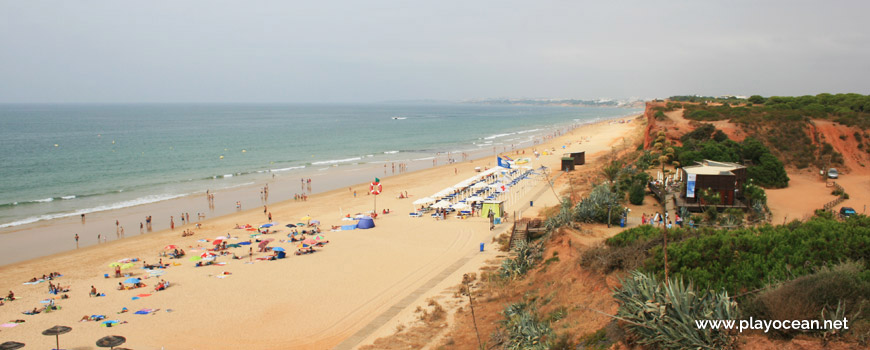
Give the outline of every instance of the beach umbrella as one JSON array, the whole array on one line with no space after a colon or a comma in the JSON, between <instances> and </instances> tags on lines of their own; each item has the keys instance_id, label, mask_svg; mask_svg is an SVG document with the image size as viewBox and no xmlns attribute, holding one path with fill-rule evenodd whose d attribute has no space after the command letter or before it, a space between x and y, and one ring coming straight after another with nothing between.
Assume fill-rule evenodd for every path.
<instances>
[{"instance_id":1,"label":"beach umbrella","mask_svg":"<svg viewBox=\"0 0 870 350\"><path fill-rule=\"evenodd\" d=\"M471 186L472 188L477 189L483 188L488 186L486 182L479 182Z\"/></svg>"},{"instance_id":2,"label":"beach umbrella","mask_svg":"<svg viewBox=\"0 0 870 350\"><path fill-rule=\"evenodd\" d=\"M126 283L135 284L140 282L140 280L139 278L131 277L133 278L129 278L123 282Z\"/></svg>"},{"instance_id":3,"label":"beach umbrella","mask_svg":"<svg viewBox=\"0 0 870 350\"><path fill-rule=\"evenodd\" d=\"M310 245L313 245L317 243L316 241L310 238L308 238L304 240L301 242L304 244Z\"/></svg>"},{"instance_id":4,"label":"beach umbrella","mask_svg":"<svg viewBox=\"0 0 870 350\"><path fill-rule=\"evenodd\" d=\"M120 266L120 269L127 269L131 268L135 266L133 263L125 263Z\"/></svg>"},{"instance_id":5,"label":"beach umbrella","mask_svg":"<svg viewBox=\"0 0 870 350\"><path fill-rule=\"evenodd\" d=\"M217 239L213 241L213 245L218 245L222 243L224 241L221 239Z\"/></svg>"},{"instance_id":6,"label":"beach umbrella","mask_svg":"<svg viewBox=\"0 0 870 350\"><path fill-rule=\"evenodd\" d=\"M22 348L26 345L23 343L11 341L8 341L1 344L0 345L0 350L14 350Z\"/></svg>"},{"instance_id":7,"label":"beach umbrella","mask_svg":"<svg viewBox=\"0 0 870 350\"><path fill-rule=\"evenodd\" d=\"M320 221L318 220L312 220L311 219L310 224L315 225L319 225L320 223Z\"/></svg>"},{"instance_id":8,"label":"beach umbrella","mask_svg":"<svg viewBox=\"0 0 870 350\"><path fill-rule=\"evenodd\" d=\"M209 252L205 252L200 255L201 259L202 258L214 257L216 255L213 253Z\"/></svg>"},{"instance_id":9,"label":"beach umbrella","mask_svg":"<svg viewBox=\"0 0 870 350\"><path fill-rule=\"evenodd\" d=\"M111 327L115 324L119 324L119 321L117 320L105 320L107 321L103 321L100 326L105 327Z\"/></svg>"},{"instance_id":10,"label":"beach umbrella","mask_svg":"<svg viewBox=\"0 0 870 350\"><path fill-rule=\"evenodd\" d=\"M259 227L261 228L269 228L273 226L275 226L271 223L266 223L268 224L264 224Z\"/></svg>"},{"instance_id":11,"label":"beach umbrella","mask_svg":"<svg viewBox=\"0 0 870 350\"><path fill-rule=\"evenodd\" d=\"M481 201L485 199L479 196L472 196L465 199L468 202L470 202Z\"/></svg>"},{"instance_id":12,"label":"beach umbrella","mask_svg":"<svg viewBox=\"0 0 870 350\"><path fill-rule=\"evenodd\" d=\"M271 250L276 251L284 251L286 250L282 247L275 247Z\"/></svg>"},{"instance_id":13,"label":"beach umbrella","mask_svg":"<svg viewBox=\"0 0 870 350\"><path fill-rule=\"evenodd\" d=\"M197 261L202 260L202 257L198 256L194 256L189 258L190 261Z\"/></svg>"},{"instance_id":14,"label":"beach umbrella","mask_svg":"<svg viewBox=\"0 0 870 350\"><path fill-rule=\"evenodd\" d=\"M309 248L310 246L310 245L302 243L301 243L296 247L301 248Z\"/></svg>"},{"instance_id":15,"label":"beach umbrella","mask_svg":"<svg viewBox=\"0 0 870 350\"><path fill-rule=\"evenodd\" d=\"M300 219L300 220L304 220L307 221L312 219L312 217L307 215L301 218Z\"/></svg>"},{"instance_id":16,"label":"beach umbrella","mask_svg":"<svg viewBox=\"0 0 870 350\"><path fill-rule=\"evenodd\" d=\"M106 347L113 348L122 344L126 343L126 338L121 336L117 336L111 335L113 336L107 336L100 339L96 341L96 345L100 347Z\"/></svg>"},{"instance_id":17,"label":"beach umbrella","mask_svg":"<svg viewBox=\"0 0 870 350\"><path fill-rule=\"evenodd\" d=\"M433 202L435 202L435 199L428 197L424 197L419 199L418 199L413 202L414 205L421 205Z\"/></svg>"},{"instance_id":18,"label":"beach umbrella","mask_svg":"<svg viewBox=\"0 0 870 350\"><path fill-rule=\"evenodd\" d=\"M259 248L263 248L268 245L269 241L261 241L258 245Z\"/></svg>"},{"instance_id":19,"label":"beach umbrella","mask_svg":"<svg viewBox=\"0 0 870 350\"><path fill-rule=\"evenodd\" d=\"M325 238L323 235L318 235L314 237L314 240L318 242L326 239Z\"/></svg>"},{"instance_id":20,"label":"beach umbrella","mask_svg":"<svg viewBox=\"0 0 870 350\"><path fill-rule=\"evenodd\" d=\"M297 226L294 224L288 224L284 226L287 226L285 227L292 228Z\"/></svg>"},{"instance_id":21,"label":"beach umbrella","mask_svg":"<svg viewBox=\"0 0 870 350\"><path fill-rule=\"evenodd\" d=\"M464 203L458 203L451 206L453 209L460 210L465 210L470 208L470 206Z\"/></svg>"},{"instance_id":22,"label":"beach umbrella","mask_svg":"<svg viewBox=\"0 0 870 350\"><path fill-rule=\"evenodd\" d=\"M174 250L178 248L176 245L168 245L164 247L164 250Z\"/></svg>"},{"instance_id":23,"label":"beach umbrella","mask_svg":"<svg viewBox=\"0 0 870 350\"><path fill-rule=\"evenodd\" d=\"M432 205L433 208L441 208L439 209L447 208L451 206L451 204L449 201L443 200Z\"/></svg>"},{"instance_id":24,"label":"beach umbrella","mask_svg":"<svg viewBox=\"0 0 870 350\"><path fill-rule=\"evenodd\" d=\"M64 334L69 332L72 330L70 327L57 325L55 326L50 328L42 332L43 335L49 336L53 335L56 336L56 349L60 349L59 342L59 336L60 334Z\"/></svg>"}]
</instances>

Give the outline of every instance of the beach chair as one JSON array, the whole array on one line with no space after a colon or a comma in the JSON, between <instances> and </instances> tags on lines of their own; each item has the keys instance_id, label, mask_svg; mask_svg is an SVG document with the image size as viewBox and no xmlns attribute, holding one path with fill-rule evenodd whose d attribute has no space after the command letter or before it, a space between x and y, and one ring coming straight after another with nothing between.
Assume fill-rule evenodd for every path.
<instances>
[{"instance_id":1,"label":"beach chair","mask_svg":"<svg viewBox=\"0 0 870 350\"><path fill-rule=\"evenodd\" d=\"M409 213L409 217L414 218L418 218L422 216L420 213L416 212L411 212L413 213Z\"/></svg>"}]
</instances>

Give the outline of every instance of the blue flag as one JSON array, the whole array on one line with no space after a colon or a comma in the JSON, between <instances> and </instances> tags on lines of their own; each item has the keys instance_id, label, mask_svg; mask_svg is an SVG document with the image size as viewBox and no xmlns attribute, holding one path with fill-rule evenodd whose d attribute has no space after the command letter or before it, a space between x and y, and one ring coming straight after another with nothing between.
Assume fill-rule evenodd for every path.
<instances>
[{"instance_id":1,"label":"blue flag","mask_svg":"<svg viewBox=\"0 0 870 350\"><path fill-rule=\"evenodd\" d=\"M497 162L498 166L505 168L511 168L511 166L509 162L500 157L497 157Z\"/></svg>"}]
</instances>

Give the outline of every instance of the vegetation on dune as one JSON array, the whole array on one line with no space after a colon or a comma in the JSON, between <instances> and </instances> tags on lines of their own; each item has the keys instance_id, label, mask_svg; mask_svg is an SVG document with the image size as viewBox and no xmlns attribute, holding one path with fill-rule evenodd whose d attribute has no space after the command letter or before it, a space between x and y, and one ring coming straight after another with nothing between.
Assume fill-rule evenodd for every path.
<instances>
[{"instance_id":1,"label":"vegetation on dune","mask_svg":"<svg viewBox=\"0 0 870 350\"><path fill-rule=\"evenodd\" d=\"M787 225L752 227L734 230L714 229L693 230L673 229L668 231L669 242L668 249L670 274L688 279L705 288L724 289L736 294L762 287L770 282L783 281L808 274L821 267L847 260L861 261L870 255L870 218L859 215L842 222L824 218L814 218L805 223L794 222ZM607 247L618 248L661 238L662 230L647 226L640 226L623 231L606 241ZM663 252L660 245L656 245L647 251L648 258L642 270L662 276L664 272Z\"/></svg>"},{"instance_id":2,"label":"vegetation on dune","mask_svg":"<svg viewBox=\"0 0 870 350\"><path fill-rule=\"evenodd\" d=\"M726 292L697 291L691 282L686 283L681 279L672 280L665 284L659 283L654 276L635 271L626 279L622 280L622 287L614 291L614 297L619 304L617 317L626 322L626 327L637 339L638 343L660 349L734 349L736 342L733 334L722 330L698 329L694 320L713 319L737 319L739 314L737 303L731 300Z\"/></svg>"},{"instance_id":3,"label":"vegetation on dune","mask_svg":"<svg viewBox=\"0 0 870 350\"><path fill-rule=\"evenodd\" d=\"M721 105L697 104L683 104L685 118L701 122L708 121L728 120L739 125L745 131L774 150L778 158L801 169L811 166L821 168L844 163L843 155L835 151L832 145L813 132L812 119L824 119L865 130L870 129L870 96L857 94L821 94L814 96L784 97L776 96L765 98L757 95L749 98L743 106L726 103ZM865 148L864 143L856 137L860 148Z\"/></svg>"},{"instance_id":4,"label":"vegetation on dune","mask_svg":"<svg viewBox=\"0 0 870 350\"><path fill-rule=\"evenodd\" d=\"M739 143L729 139L722 133L710 124L704 124L691 132L684 135L681 139L683 147L674 147L674 153L680 164L687 166L706 159L718 161L741 163L748 163L747 176L758 185L775 188L787 187L789 179L782 162L774 156L763 143L751 136Z\"/></svg>"}]
</instances>

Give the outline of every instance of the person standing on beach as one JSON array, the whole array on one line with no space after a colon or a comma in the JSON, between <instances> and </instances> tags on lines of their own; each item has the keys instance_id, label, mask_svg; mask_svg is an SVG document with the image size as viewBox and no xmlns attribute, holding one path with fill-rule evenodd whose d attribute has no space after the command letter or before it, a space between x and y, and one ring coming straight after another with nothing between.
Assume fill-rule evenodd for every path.
<instances>
[{"instance_id":1,"label":"person standing on beach","mask_svg":"<svg viewBox=\"0 0 870 350\"><path fill-rule=\"evenodd\" d=\"M98 234L98 244L101 243L101 234Z\"/></svg>"},{"instance_id":2,"label":"person standing on beach","mask_svg":"<svg viewBox=\"0 0 870 350\"><path fill-rule=\"evenodd\" d=\"M119 233L119 222L116 218L116 234Z\"/></svg>"},{"instance_id":3,"label":"person standing on beach","mask_svg":"<svg viewBox=\"0 0 870 350\"><path fill-rule=\"evenodd\" d=\"M121 237L125 236L125 231L122 225L120 228L120 235Z\"/></svg>"},{"instance_id":4,"label":"person standing on beach","mask_svg":"<svg viewBox=\"0 0 870 350\"><path fill-rule=\"evenodd\" d=\"M189 213L187 212L186 211L185 215L187 223L190 223L191 222L189 217Z\"/></svg>"},{"instance_id":5,"label":"person standing on beach","mask_svg":"<svg viewBox=\"0 0 870 350\"><path fill-rule=\"evenodd\" d=\"M82 224L85 224L85 214L83 213L82 212L81 217Z\"/></svg>"},{"instance_id":6,"label":"person standing on beach","mask_svg":"<svg viewBox=\"0 0 870 350\"><path fill-rule=\"evenodd\" d=\"M252 258L253 254L252 247L249 247L249 258L252 263Z\"/></svg>"},{"instance_id":7,"label":"person standing on beach","mask_svg":"<svg viewBox=\"0 0 870 350\"><path fill-rule=\"evenodd\" d=\"M77 250L79 247L79 235L77 234L75 234L75 238L76 246Z\"/></svg>"},{"instance_id":8,"label":"person standing on beach","mask_svg":"<svg viewBox=\"0 0 870 350\"><path fill-rule=\"evenodd\" d=\"M171 229L175 230L174 229L174 216L171 216L170 221L170 225Z\"/></svg>"},{"instance_id":9,"label":"person standing on beach","mask_svg":"<svg viewBox=\"0 0 870 350\"><path fill-rule=\"evenodd\" d=\"M140 223L140 234L143 234L144 232L144 225L141 221Z\"/></svg>"}]
</instances>

